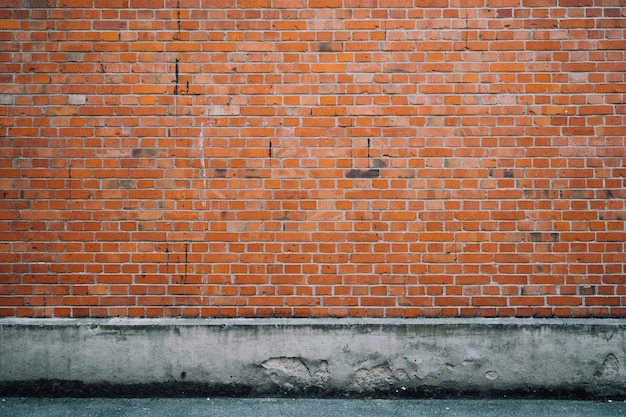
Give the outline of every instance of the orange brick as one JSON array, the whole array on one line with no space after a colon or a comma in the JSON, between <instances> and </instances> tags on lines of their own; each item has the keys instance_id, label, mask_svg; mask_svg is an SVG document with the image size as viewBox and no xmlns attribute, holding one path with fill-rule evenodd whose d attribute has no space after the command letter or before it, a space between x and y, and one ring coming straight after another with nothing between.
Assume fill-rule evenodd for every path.
<instances>
[{"instance_id":1,"label":"orange brick","mask_svg":"<svg viewBox=\"0 0 626 417\"><path fill-rule=\"evenodd\" d=\"M624 115L622 79L624 40L615 35L623 16L616 1L493 0L378 0L214 0L202 10L196 1L166 4L149 0L68 0L45 16L44 2L30 1L31 13L8 12L0 24L7 37L2 54L0 113L0 234L1 316L48 317L168 316L259 317L625 317L626 285L624 277ZM520 39L527 28L535 33L533 39Z\"/></svg>"}]
</instances>

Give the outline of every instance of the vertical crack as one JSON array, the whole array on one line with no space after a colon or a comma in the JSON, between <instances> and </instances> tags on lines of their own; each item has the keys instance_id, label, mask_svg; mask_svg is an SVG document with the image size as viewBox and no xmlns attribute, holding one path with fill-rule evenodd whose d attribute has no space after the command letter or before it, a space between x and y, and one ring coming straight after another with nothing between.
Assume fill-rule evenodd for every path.
<instances>
[{"instance_id":1,"label":"vertical crack","mask_svg":"<svg viewBox=\"0 0 626 417\"><path fill-rule=\"evenodd\" d=\"M181 40L181 18L180 5L180 1L177 1L177 17L178 35L178 40Z\"/></svg>"},{"instance_id":2,"label":"vertical crack","mask_svg":"<svg viewBox=\"0 0 626 417\"><path fill-rule=\"evenodd\" d=\"M174 95L178 95L179 93L179 58L176 58L175 61L175 77L173 83L174 81L175 86L174 91Z\"/></svg>"}]
</instances>

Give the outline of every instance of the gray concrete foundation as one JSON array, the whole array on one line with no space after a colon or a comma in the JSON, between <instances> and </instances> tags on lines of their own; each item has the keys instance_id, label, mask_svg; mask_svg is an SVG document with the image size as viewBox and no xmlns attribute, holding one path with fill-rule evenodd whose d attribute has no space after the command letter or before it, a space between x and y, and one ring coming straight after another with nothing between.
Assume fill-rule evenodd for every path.
<instances>
[{"instance_id":1,"label":"gray concrete foundation","mask_svg":"<svg viewBox=\"0 0 626 417\"><path fill-rule=\"evenodd\" d=\"M488 397L504 396L561 397L626 397L626 320L608 319L421 319L411 320L389 319L9 319L0 319L0 395L89 395L120 396L151 395L213 395L366 396L428 397L465 395Z\"/></svg>"}]
</instances>

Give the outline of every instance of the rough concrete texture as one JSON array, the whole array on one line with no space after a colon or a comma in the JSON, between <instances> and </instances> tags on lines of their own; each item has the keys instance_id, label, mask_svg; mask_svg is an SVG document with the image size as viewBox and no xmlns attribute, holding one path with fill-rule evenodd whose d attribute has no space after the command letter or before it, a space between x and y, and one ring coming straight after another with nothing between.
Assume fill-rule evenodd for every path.
<instances>
[{"instance_id":1,"label":"rough concrete texture","mask_svg":"<svg viewBox=\"0 0 626 417\"><path fill-rule=\"evenodd\" d=\"M414 397L454 395L498 396L502 394L539 397L561 396L576 397L626 397L626 320L544 320L496 319L346 320L246 319L219 320L173 319L9 319L0 319L0 394L91 395L203 395L402 396Z\"/></svg>"},{"instance_id":2,"label":"rough concrete texture","mask_svg":"<svg viewBox=\"0 0 626 417\"><path fill-rule=\"evenodd\" d=\"M21 417L60 416L101 417L127 417L131 416L158 417L182 416L189 417L230 417L234 416L275 417L341 417L352 416L383 417L549 417L557 416L576 417L624 417L626 413L626 401L586 401L529 399L376 399L243 398L85 398L20 398L1 398L0 403L0 416Z\"/></svg>"}]
</instances>

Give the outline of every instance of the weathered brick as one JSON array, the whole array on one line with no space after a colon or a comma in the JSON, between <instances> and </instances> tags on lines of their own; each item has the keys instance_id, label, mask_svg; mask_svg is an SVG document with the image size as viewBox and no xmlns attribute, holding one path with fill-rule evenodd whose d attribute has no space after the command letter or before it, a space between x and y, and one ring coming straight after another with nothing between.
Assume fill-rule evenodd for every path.
<instances>
[{"instance_id":1,"label":"weathered brick","mask_svg":"<svg viewBox=\"0 0 626 417\"><path fill-rule=\"evenodd\" d=\"M0 253L0 315L60 317L157 316L266 317L496 317L624 317L626 234L623 185L625 160L624 47L618 2L582 0L453 0L214 0L207 2L132 0L21 0L30 11L8 10L0 24L0 35L6 38L0 73Z\"/></svg>"}]
</instances>

